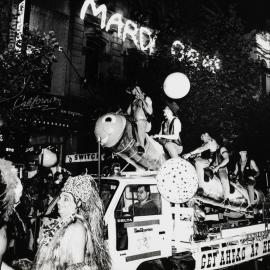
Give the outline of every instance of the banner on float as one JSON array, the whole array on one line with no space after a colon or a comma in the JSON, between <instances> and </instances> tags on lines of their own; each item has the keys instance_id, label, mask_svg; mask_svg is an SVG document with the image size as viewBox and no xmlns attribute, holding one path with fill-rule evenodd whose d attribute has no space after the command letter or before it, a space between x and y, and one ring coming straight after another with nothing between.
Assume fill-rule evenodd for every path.
<instances>
[{"instance_id":1,"label":"banner on float","mask_svg":"<svg viewBox=\"0 0 270 270\"><path fill-rule=\"evenodd\" d=\"M259 234L254 233L254 234L247 235L247 237L240 240L233 244L231 243L227 243L227 246L222 248L218 248L200 252L193 254L196 261L196 270L200 270L205 269L210 270L219 269L227 267L249 261L265 256L270 254L270 238L269 231L266 231ZM226 242L219 245L224 246Z\"/></svg>"},{"instance_id":2,"label":"banner on float","mask_svg":"<svg viewBox=\"0 0 270 270\"><path fill-rule=\"evenodd\" d=\"M66 155L65 162L66 163L70 163L87 162L94 162L98 161L98 153L96 152L92 153L84 153L80 154ZM104 160L104 154L101 155L101 160Z\"/></svg>"}]
</instances>

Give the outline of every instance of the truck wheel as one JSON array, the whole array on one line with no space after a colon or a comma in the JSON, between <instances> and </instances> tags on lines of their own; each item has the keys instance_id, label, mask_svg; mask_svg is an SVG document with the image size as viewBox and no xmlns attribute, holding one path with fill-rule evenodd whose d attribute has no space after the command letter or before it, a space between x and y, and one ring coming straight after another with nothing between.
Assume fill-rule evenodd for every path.
<instances>
[{"instance_id":1,"label":"truck wheel","mask_svg":"<svg viewBox=\"0 0 270 270\"><path fill-rule=\"evenodd\" d=\"M159 259L155 260L142 263L137 269L138 270L167 270L169 269L165 268L161 260Z\"/></svg>"},{"instance_id":2,"label":"truck wheel","mask_svg":"<svg viewBox=\"0 0 270 270\"><path fill-rule=\"evenodd\" d=\"M184 253L177 255L176 255L170 258L169 261L170 261L172 265L171 270L194 270L195 268L195 261L190 252L186 252L188 253Z\"/></svg>"}]
</instances>

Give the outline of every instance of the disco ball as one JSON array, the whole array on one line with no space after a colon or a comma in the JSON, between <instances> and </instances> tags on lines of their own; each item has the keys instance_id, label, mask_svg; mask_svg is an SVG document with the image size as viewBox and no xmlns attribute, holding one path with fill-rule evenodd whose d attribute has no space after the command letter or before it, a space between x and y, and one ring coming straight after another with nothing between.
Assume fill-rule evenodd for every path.
<instances>
[{"instance_id":1,"label":"disco ball","mask_svg":"<svg viewBox=\"0 0 270 270\"><path fill-rule=\"evenodd\" d=\"M198 180L196 171L192 164L185 160L181 158L171 158L164 163L160 169L156 177L157 181L157 186L160 193L164 198L170 202L175 203L184 203L190 200L195 194L198 188Z\"/></svg>"}]
</instances>

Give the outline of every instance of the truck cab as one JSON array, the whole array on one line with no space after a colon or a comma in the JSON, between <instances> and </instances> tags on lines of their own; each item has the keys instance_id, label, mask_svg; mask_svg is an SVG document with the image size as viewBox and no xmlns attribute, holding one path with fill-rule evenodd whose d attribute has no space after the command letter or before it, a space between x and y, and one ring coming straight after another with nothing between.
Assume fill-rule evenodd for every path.
<instances>
[{"instance_id":1,"label":"truck cab","mask_svg":"<svg viewBox=\"0 0 270 270\"><path fill-rule=\"evenodd\" d=\"M157 262L161 258L167 258L171 256L176 252L180 252L181 247L180 242L188 242L193 232L192 221L193 223L193 209L189 208L184 208L180 209L180 205L171 203L163 198L158 191L154 171L149 174L144 172L143 174L133 173L117 176L106 177L101 179L101 195L106 209L105 216L106 231L105 235L112 260L112 269L118 270L125 269L136 269L145 262L153 261ZM148 209L142 213L135 212L134 207L138 202L138 193L141 186L147 187L149 191L149 199L155 207L155 212ZM176 233L176 228L181 229ZM178 223L181 222L181 227ZM176 218L178 214L179 218Z\"/></svg>"}]
</instances>

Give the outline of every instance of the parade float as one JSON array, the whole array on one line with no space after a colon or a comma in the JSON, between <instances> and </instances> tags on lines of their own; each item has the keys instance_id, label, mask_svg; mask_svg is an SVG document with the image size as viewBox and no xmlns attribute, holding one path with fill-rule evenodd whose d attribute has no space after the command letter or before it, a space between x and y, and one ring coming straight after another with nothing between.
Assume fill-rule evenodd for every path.
<instances>
[{"instance_id":1,"label":"parade float","mask_svg":"<svg viewBox=\"0 0 270 270\"><path fill-rule=\"evenodd\" d=\"M105 234L112 259L113 269L182 269L183 265L189 269L220 269L260 258L270 254L269 246L270 238L268 227L268 206L261 191L255 190L255 198L257 211L250 213L247 209L250 203L246 188L237 183L231 183L230 198L230 205L223 205L223 190L219 179L215 174L199 186L196 171L191 162L180 157L169 159L159 143L146 134L145 151L142 155L137 152L136 142L131 121L123 115L110 113L100 117L96 122L95 134L102 147L109 149L133 166L136 170L132 172L123 172L119 175L100 177L101 194L106 210L105 218L106 228ZM130 209L138 201L136 192L136 188L142 185L149 186L151 199L158 206L159 212L155 215L136 216ZM183 80L183 76L178 74L168 75L164 83L164 90L166 95L171 98L177 99L188 93L188 89L178 94L174 89L175 85L174 80ZM189 89L189 84L185 80L184 86Z\"/></svg>"}]
</instances>

